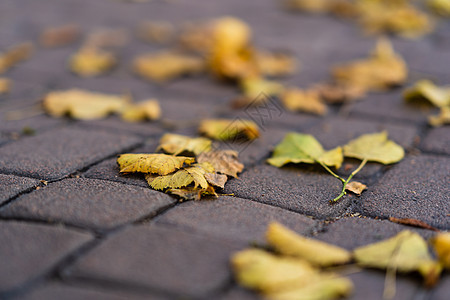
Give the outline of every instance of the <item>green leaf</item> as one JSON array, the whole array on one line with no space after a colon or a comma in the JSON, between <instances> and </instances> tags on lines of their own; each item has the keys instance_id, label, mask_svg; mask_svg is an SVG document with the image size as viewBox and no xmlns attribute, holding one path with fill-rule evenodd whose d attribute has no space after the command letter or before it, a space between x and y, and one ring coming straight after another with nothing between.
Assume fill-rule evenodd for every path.
<instances>
[{"instance_id":1,"label":"green leaf","mask_svg":"<svg viewBox=\"0 0 450 300\"><path fill-rule=\"evenodd\" d=\"M387 131L378 133L361 135L361 136L351 141L343 147L345 157L350 157L369 161L373 161L385 164L391 164L400 161L404 156L404 152L403 148L394 142L388 139Z\"/></svg>"},{"instance_id":2,"label":"green leaf","mask_svg":"<svg viewBox=\"0 0 450 300\"><path fill-rule=\"evenodd\" d=\"M269 164L280 167L288 163L309 163L311 164L320 162L328 166L334 166L338 168L342 165L343 158L341 146L328 151L325 151L320 143L311 135L292 132L287 134L281 143L275 147L272 157L267 160Z\"/></svg>"}]
</instances>

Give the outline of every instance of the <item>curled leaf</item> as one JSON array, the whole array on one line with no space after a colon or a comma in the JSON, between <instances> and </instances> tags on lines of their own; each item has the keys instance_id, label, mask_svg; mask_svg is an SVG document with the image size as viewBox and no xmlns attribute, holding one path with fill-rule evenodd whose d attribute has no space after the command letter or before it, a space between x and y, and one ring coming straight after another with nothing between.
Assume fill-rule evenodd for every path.
<instances>
[{"instance_id":1,"label":"curled leaf","mask_svg":"<svg viewBox=\"0 0 450 300\"><path fill-rule=\"evenodd\" d=\"M73 119L80 119L84 120L97 119L105 117L112 113L119 112L125 108L129 101L128 97L104 94L77 89L73 89L65 91L56 91L48 93L45 97L43 103L44 108L47 113L58 118L68 113Z\"/></svg>"},{"instance_id":2,"label":"curled leaf","mask_svg":"<svg viewBox=\"0 0 450 300\"><path fill-rule=\"evenodd\" d=\"M136 172L157 174L162 175L166 175L175 171L181 168L186 164L189 165L194 163L195 159L190 157L176 156L169 155L163 154L123 154L118 157L117 161L119 165L121 173L127 173Z\"/></svg>"},{"instance_id":3,"label":"curled leaf","mask_svg":"<svg viewBox=\"0 0 450 300\"><path fill-rule=\"evenodd\" d=\"M214 168L216 172L235 177L236 178L238 173L242 171L245 166L237 160L238 153L234 151L230 150L216 150L218 151L201 152L197 159L200 164L206 162L211 164Z\"/></svg>"},{"instance_id":4,"label":"curled leaf","mask_svg":"<svg viewBox=\"0 0 450 300\"><path fill-rule=\"evenodd\" d=\"M161 52L141 55L134 59L133 66L135 72L144 78L158 82L162 82L170 80L183 75L199 73L205 71L205 62L199 57L168 51L163 51Z\"/></svg>"},{"instance_id":5,"label":"curled leaf","mask_svg":"<svg viewBox=\"0 0 450 300\"><path fill-rule=\"evenodd\" d=\"M24 60L28 59L31 55L34 49L33 44L29 43L23 43L11 47L4 52L0 54L0 74L5 72L15 65L19 63Z\"/></svg>"},{"instance_id":6,"label":"curled leaf","mask_svg":"<svg viewBox=\"0 0 450 300\"><path fill-rule=\"evenodd\" d=\"M116 60L113 54L109 52L93 47L84 47L71 57L69 63L70 70L80 76L85 77L90 77L99 75L104 73L112 69L116 64Z\"/></svg>"},{"instance_id":7,"label":"curled leaf","mask_svg":"<svg viewBox=\"0 0 450 300\"><path fill-rule=\"evenodd\" d=\"M348 183L345 188L346 190L351 192L359 196L360 195L361 195L363 191L367 189L367 187L366 185L356 181L352 181Z\"/></svg>"},{"instance_id":8,"label":"curled leaf","mask_svg":"<svg viewBox=\"0 0 450 300\"><path fill-rule=\"evenodd\" d=\"M325 267L335 265L347 263L351 260L351 253L346 250L339 247L316 240L303 237L278 223L274 222L269 225L266 233L266 237L269 245L282 255L304 259L314 265Z\"/></svg>"},{"instance_id":9,"label":"curled leaf","mask_svg":"<svg viewBox=\"0 0 450 300\"><path fill-rule=\"evenodd\" d=\"M387 131L382 131L384 132L363 135L351 141L343 147L344 155L346 157L356 158L362 160L373 161L385 164L391 164L400 161L404 156L404 152L403 148L394 142L388 139Z\"/></svg>"},{"instance_id":10,"label":"curled leaf","mask_svg":"<svg viewBox=\"0 0 450 300\"><path fill-rule=\"evenodd\" d=\"M206 138L201 137L193 138L186 136L176 134L172 134L168 133L163 136L160 140L159 150L161 148L164 152L172 154L177 155L186 151L192 153L196 155L202 154L204 152L209 152L211 149L212 141Z\"/></svg>"},{"instance_id":11,"label":"curled leaf","mask_svg":"<svg viewBox=\"0 0 450 300\"><path fill-rule=\"evenodd\" d=\"M287 109L294 111L300 111L319 115L323 115L327 113L327 107L322 101L318 93L314 90L288 89L282 94L280 99Z\"/></svg>"},{"instance_id":12,"label":"curled leaf","mask_svg":"<svg viewBox=\"0 0 450 300\"><path fill-rule=\"evenodd\" d=\"M312 135L295 133L294 131L286 135L282 142L277 145L274 150L271 158L267 160L268 163L277 167L280 167L288 163L308 163L312 164L320 162L328 166L340 167L343 161L342 148L338 147L329 151L325 151L322 146Z\"/></svg>"},{"instance_id":13,"label":"curled leaf","mask_svg":"<svg viewBox=\"0 0 450 300\"><path fill-rule=\"evenodd\" d=\"M0 76L0 95L9 93L9 92L11 88L12 84L11 80L6 78L1 78Z\"/></svg>"},{"instance_id":14,"label":"curled leaf","mask_svg":"<svg viewBox=\"0 0 450 300\"><path fill-rule=\"evenodd\" d=\"M383 269L392 268L398 272L404 273L417 271L424 277L426 285L430 286L434 285L439 277L441 270L440 264L432 259L428 251L428 246L424 239L419 234L405 230L393 237L370 245L360 247L354 250L354 256L357 263L362 266Z\"/></svg>"},{"instance_id":15,"label":"curled leaf","mask_svg":"<svg viewBox=\"0 0 450 300\"><path fill-rule=\"evenodd\" d=\"M125 107L121 114L121 118L126 121L133 122L137 122L147 120L155 120L160 118L161 113L161 109L158 101L154 99L143 101L136 104L130 104Z\"/></svg>"},{"instance_id":16,"label":"curled leaf","mask_svg":"<svg viewBox=\"0 0 450 300\"><path fill-rule=\"evenodd\" d=\"M446 107L442 107L440 110L440 113L436 115L429 116L428 119L429 124L435 127L444 125L446 124L450 124L450 106Z\"/></svg>"},{"instance_id":17,"label":"curled leaf","mask_svg":"<svg viewBox=\"0 0 450 300\"><path fill-rule=\"evenodd\" d=\"M448 232L438 233L434 238L432 238L431 242L436 253L439 259L442 264L446 269L450 269L450 233Z\"/></svg>"},{"instance_id":18,"label":"curled leaf","mask_svg":"<svg viewBox=\"0 0 450 300\"><path fill-rule=\"evenodd\" d=\"M428 80L421 80L417 82L413 87L405 91L404 96L405 101L425 100L438 107L443 107L450 106L450 86L439 87L434 84Z\"/></svg>"},{"instance_id":19,"label":"curled leaf","mask_svg":"<svg viewBox=\"0 0 450 300\"><path fill-rule=\"evenodd\" d=\"M250 140L256 139L259 135L259 130L257 125L253 121L241 119L230 120L228 119L210 119L201 121L199 128L199 132L211 138L218 140L227 140L242 136Z\"/></svg>"}]
</instances>

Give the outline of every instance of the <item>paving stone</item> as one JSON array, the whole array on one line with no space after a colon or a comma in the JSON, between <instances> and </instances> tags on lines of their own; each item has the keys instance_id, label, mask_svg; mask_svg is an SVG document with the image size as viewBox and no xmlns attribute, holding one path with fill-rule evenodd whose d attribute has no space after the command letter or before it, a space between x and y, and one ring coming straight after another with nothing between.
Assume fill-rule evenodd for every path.
<instances>
[{"instance_id":1,"label":"paving stone","mask_svg":"<svg viewBox=\"0 0 450 300\"><path fill-rule=\"evenodd\" d=\"M157 223L169 224L185 228L210 235L244 242L244 245L252 242L265 243L265 232L269 223L273 221L279 222L303 234L308 234L312 229L316 222L311 219L299 214L275 207L262 204L249 200L226 196L222 196L215 200L196 201L184 202L170 210L157 219Z\"/></svg>"},{"instance_id":2,"label":"paving stone","mask_svg":"<svg viewBox=\"0 0 450 300\"><path fill-rule=\"evenodd\" d=\"M102 229L109 229L148 216L153 216L159 211L168 207L176 202L174 198L154 190L102 180L77 178L69 178L49 185L35 192L22 196L0 210L0 215L4 217L38 220L44 220L54 222L62 222L85 228Z\"/></svg>"},{"instance_id":3,"label":"paving stone","mask_svg":"<svg viewBox=\"0 0 450 300\"><path fill-rule=\"evenodd\" d=\"M450 218L448 215L448 211L444 208L448 206L450 192L448 184L449 180L449 158L439 156L421 155L409 157L405 159L386 173L377 184L370 187L359 199L358 203L360 212L365 215L386 218L390 217L418 219L438 228L446 229L450 229Z\"/></svg>"},{"instance_id":4,"label":"paving stone","mask_svg":"<svg viewBox=\"0 0 450 300\"><path fill-rule=\"evenodd\" d=\"M80 299L89 300L117 300L140 299L157 300L168 299L165 298L148 294L144 295L126 293L126 292L114 290L109 290L102 288L73 286L56 283L51 283L40 287L23 296L22 299L26 300L55 299L76 300Z\"/></svg>"},{"instance_id":5,"label":"paving stone","mask_svg":"<svg viewBox=\"0 0 450 300\"><path fill-rule=\"evenodd\" d=\"M30 189L40 184L39 180L11 175L6 175L0 174L0 204L17 195L20 193Z\"/></svg>"},{"instance_id":6,"label":"paving stone","mask_svg":"<svg viewBox=\"0 0 450 300\"><path fill-rule=\"evenodd\" d=\"M235 286L225 293L225 294L218 298L218 299L223 300L232 300L236 299L243 300L251 300L264 299L255 292L244 288L239 286Z\"/></svg>"},{"instance_id":7,"label":"paving stone","mask_svg":"<svg viewBox=\"0 0 450 300\"><path fill-rule=\"evenodd\" d=\"M91 236L88 234L66 229L62 227L22 223L13 221L5 222L1 222L0 241L0 255L2 258L2 267L0 271L0 298L2 292L6 292L18 288L23 284L35 279L49 271L60 261L71 252L75 250L90 240Z\"/></svg>"},{"instance_id":8,"label":"paving stone","mask_svg":"<svg viewBox=\"0 0 450 300\"><path fill-rule=\"evenodd\" d=\"M450 128L448 125L443 127L430 129L424 139L421 145L421 149L428 152L445 154L450 155Z\"/></svg>"},{"instance_id":9,"label":"paving stone","mask_svg":"<svg viewBox=\"0 0 450 300\"><path fill-rule=\"evenodd\" d=\"M77 124L80 126L90 128L102 128L113 132L125 134L133 134L145 137L149 137L161 135L163 132L160 122L149 121L141 122L127 122L122 120L116 116L111 116L106 119L100 120L86 121L82 121Z\"/></svg>"},{"instance_id":10,"label":"paving stone","mask_svg":"<svg viewBox=\"0 0 450 300\"><path fill-rule=\"evenodd\" d=\"M31 137L12 143L6 145L0 148L0 172L6 173L10 173L43 179L54 179L61 178L113 154L120 152L139 143L139 139L129 134L127 135L114 134L98 130L83 130L75 128L66 128L52 131L48 131L40 135Z\"/></svg>"},{"instance_id":11,"label":"paving stone","mask_svg":"<svg viewBox=\"0 0 450 300\"><path fill-rule=\"evenodd\" d=\"M329 201L335 198L340 192L342 188L340 181L325 172L306 166L277 168L269 165L262 165L250 169L245 172L237 179L233 179L229 180L223 191L228 194L232 193L236 196L276 206L318 218L329 218L338 216L344 212L352 200L353 196L349 195L340 199L338 203L330 204Z\"/></svg>"},{"instance_id":12,"label":"paving stone","mask_svg":"<svg viewBox=\"0 0 450 300\"><path fill-rule=\"evenodd\" d=\"M402 96L403 90L396 90L388 93L377 93L369 94L364 100L354 103L351 107L350 112L351 116L356 116L362 118L376 118L377 121L382 122L410 122L423 125L427 122L427 117L431 114L437 114L437 109L426 106L420 106L409 103L405 103Z\"/></svg>"},{"instance_id":13,"label":"paving stone","mask_svg":"<svg viewBox=\"0 0 450 300\"><path fill-rule=\"evenodd\" d=\"M415 231L427 239L433 236L434 232L429 230L419 229L414 227L401 225L393 223L387 220L377 220L365 218L355 218L346 218L340 219L328 225L324 232L320 232L315 238L347 249L352 250L358 247L378 242L396 235L398 233L403 230Z\"/></svg>"},{"instance_id":14,"label":"paving stone","mask_svg":"<svg viewBox=\"0 0 450 300\"><path fill-rule=\"evenodd\" d=\"M119 233L110 237L98 247L83 257L71 268L66 273L67 278L91 280L96 279L113 284L167 291L177 294L183 297L200 297L209 295L227 283L230 278L229 258L231 253L239 249L236 245L228 242L202 237L195 234L178 231L172 228L146 224L127 228Z\"/></svg>"},{"instance_id":15,"label":"paving stone","mask_svg":"<svg viewBox=\"0 0 450 300\"><path fill-rule=\"evenodd\" d=\"M438 284L431 292L431 299L434 300L447 300L450 293L450 276L448 273L443 276Z\"/></svg>"}]
</instances>

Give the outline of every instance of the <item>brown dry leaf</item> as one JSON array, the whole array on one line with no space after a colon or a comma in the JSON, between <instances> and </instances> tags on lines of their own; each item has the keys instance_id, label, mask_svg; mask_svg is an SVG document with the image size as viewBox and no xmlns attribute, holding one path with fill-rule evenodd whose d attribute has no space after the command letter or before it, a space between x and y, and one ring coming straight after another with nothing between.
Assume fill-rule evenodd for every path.
<instances>
[{"instance_id":1,"label":"brown dry leaf","mask_svg":"<svg viewBox=\"0 0 450 300\"><path fill-rule=\"evenodd\" d=\"M255 59L257 67L262 74L268 76L281 76L293 74L297 71L297 63L296 59L292 56L287 54L281 53L272 53L264 51L255 51Z\"/></svg>"},{"instance_id":2,"label":"brown dry leaf","mask_svg":"<svg viewBox=\"0 0 450 300\"><path fill-rule=\"evenodd\" d=\"M351 181L351 182L347 184L345 188L346 190L351 192L359 196L360 195L361 195L363 191L367 189L367 187L366 185L356 181Z\"/></svg>"},{"instance_id":3,"label":"brown dry leaf","mask_svg":"<svg viewBox=\"0 0 450 300\"><path fill-rule=\"evenodd\" d=\"M12 85L12 81L10 79L6 78L1 78L0 76L0 95L9 93L10 90Z\"/></svg>"},{"instance_id":4,"label":"brown dry leaf","mask_svg":"<svg viewBox=\"0 0 450 300\"><path fill-rule=\"evenodd\" d=\"M359 60L338 66L334 67L332 71L335 81L339 84L346 86L353 86L362 90L385 90L393 86L401 85L406 80L408 71L406 64L400 56L394 52L391 45L387 39L380 39L377 44L376 48L369 58L363 60Z\"/></svg>"},{"instance_id":5,"label":"brown dry leaf","mask_svg":"<svg viewBox=\"0 0 450 300\"><path fill-rule=\"evenodd\" d=\"M181 168L185 165L189 165L195 162L195 158L179 156L175 156L163 154L130 154L123 154L118 157L117 161L119 165L121 173L129 173L134 172L149 173L161 175L166 175L171 173Z\"/></svg>"},{"instance_id":6,"label":"brown dry leaf","mask_svg":"<svg viewBox=\"0 0 450 300\"><path fill-rule=\"evenodd\" d=\"M162 21L148 21L139 25L137 32L137 36L142 40L147 42L162 43L166 43L174 38L175 30L174 26L170 22Z\"/></svg>"},{"instance_id":7,"label":"brown dry leaf","mask_svg":"<svg viewBox=\"0 0 450 300\"><path fill-rule=\"evenodd\" d=\"M160 140L160 144L158 148L163 150L164 152L175 155L185 152L193 153L194 155L198 155L211 150L212 140L202 137L193 138L191 137L175 134L166 133ZM200 163L203 161L199 161Z\"/></svg>"},{"instance_id":8,"label":"brown dry leaf","mask_svg":"<svg viewBox=\"0 0 450 300\"><path fill-rule=\"evenodd\" d=\"M59 117L69 114L72 118L77 119L87 120L104 118L105 117L112 113L120 112L127 106L129 101L128 97L104 94L77 89L72 89L65 91L56 91L48 93L44 98L43 105L46 112L52 116Z\"/></svg>"},{"instance_id":9,"label":"brown dry leaf","mask_svg":"<svg viewBox=\"0 0 450 300\"><path fill-rule=\"evenodd\" d=\"M170 80L180 76L191 74L196 74L205 71L205 63L202 58L195 56L178 53L171 51L161 51L161 52L146 54L139 56L133 60L133 68L136 73L145 78L153 81L162 82Z\"/></svg>"},{"instance_id":10,"label":"brown dry leaf","mask_svg":"<svg viewBox=\"0 0 450 300\"><path fill-rule=\"evenodd\" d=\"M376 243L360 247L354 250L354 257L358 264L364 267L369 267L383 269L391 268L398 272L405 273L417 271L422 275L427 286L433 286L437 281L442 269L438 262L433 260L428 251L428 246L424 239L418 234L411 231L405 230L393 237Z\"/></svg>"},{"instance_id":11,"label":"brown dry leaf","mask_svg":"<svg viewBox=\"0 0 450 300\"><path fill-rule=\"evenodd\" d=\"M206 173L205 176L205 178L210 185L222 188L223 190L225 183L226 183L228 179L227 175L220 174L216 173Z\"/></svg>"},{"instance_id":12,"label":"brown dry leaf","mask_svg":"<svg viewBox=\"0 0 450 300\"><path fill-rule=\"evenodd\" d=\"M351 260L351 253L346 250L339 247L316 240L303 237L291 230L276 222L273 222L269 224L266 234L266 237L269 244L272 247L279 253L285 256L300 258L305 260L314 265L325 267L341 264L345 264Z\"/></svg>"},{"instance_id":13,"label":"brown dry leaf","mask_svg":"<svg viewBox=\"0 0 450 300\"><path fill-rule=\"evenodd\" d=\"M237 156L238 158L238 152L231 150L219 150L215 151L203 152L197 157L197 161L200 163L208 162L213 166L216 172L235 177L236 178L238 173L242 172L244 165L238 161Z\"/></svg>"},{"instance_id":14,"label":"brown dry leaf","mask_svg":"<svg viewBox=\"0 0 450 300\"><path fill-rule=\"evenodd\" d=\"M442 107L440 110L440 113L437 115L433 115L428 117L428 120L429 124L435 127L441 126L446 124L450 124L450 106L446 107Z\"/></svg>"},{"instance_id":15,"label":"brown dry leaf","mask_svg":"<svg viewBox=\"0 0 450 300\"><path fill-rule=\"evenodd\" d=\"M439 231L439 230L422 221L416 219L408 218L401 218L389 217L389 221L400 224L412 226L421 228L435 231Z\"/></svg>"},{"instance_id":16,"label":"brown dry leaf","mask_svg":"<svg viewBox=\"0 0 450 300\"><path fill-rule=\"evenodd\" d=\"M46 47L59 47L68 45L74 42L79 38L81 33L78 25L72 24L68 24L63 26L46 28L41 34L39 38L40 44Z\"/></svg>"},{"instance_id":17,"label":"brown dry leaf","mask_svg":"<svg viewBox=\"0 0 450 300\"><path fill-rule=\"evenodd\" d=\"M126 121L131 122L137 122L147 120L156 120L160 118L161 114L161 109L159 103L156 99L150 99L134 104L130 104L125 107L121 114L121 118Z\"/></svg>"},{"instance_id":18,"label":"brown dry leaf","mask_svg":"<svg viewBox=\"0 0 450 300\"><path fill-rule=\"evenodd\" d=\"M298 111L310 113L320 115L325 115L327 112L327 107L322 101L317 91L313 90L304 90L293 88L287 90L282 94L280 98L282 102L286 108L292 111Z\"/></svg>"},{"instance_id":19,"label":"brown dry leaf","mask_svg":"<svg viewBox=\"0 0 450 300\"><path fill-rule=\"evenodd\" d=\"M169 189L165 192L176 195L182 199L187 201L192 200L196 201L201 199L203 195L208 195L216 197L218 196L213 187L211 186L210 186L206 189L202 189L191 187L187 187L179 189Z\"/></svg>"},{"instance_id":20,"label":"brown dry leaf","mask_svg":"<svg viewBox=\"0 0 450 300\"><path fill-rule=\"evenodd\" d=\"M352 102L361 98L365 95L365 89L357 86L350 85L328 84L317 84L314 88L319 94L322 99L326 102L331 104L340 103Z\"/></svg>"},{"instance_id":21,"label":"brown dry leaf","mask_svg":"<svg viewBox=\"0 0 450 300\"><path fill-rule=\"evenodd\" d=\"M85 47L81 49L70 58L69 63L70 70L80 76L84 77L88 77L97 76L106 72L110 70L115 66L117 62L115 57L112 53L93 47Z\"/></svg>"},{"instance_id":22,"label":"brown dry leaf","mask_svg":"<svg viewBox=\"0 0 450 300\"><path fill-rule=\"evenodd\" d=\"M241 136L246 138L250 140L256 139L260 135L258 127L253 121L241 119L229 120L231 119L209 119L201 121L199 128L199 132L211 138L218 140L228 140L241 137Z\"/></svg>"},{"instance_id":23,"label":"brown dry leaf","mask_svg":"<svg viewBox=\"0 0 450 300\"><path fill-rule=\"evenodd\" d=\"M450 270L450 233L448 232L438 233L435 237L432 238L431 242L436 253L441 263L446 269Z\"/></svg>"},{"instance_id":24,"label":"brown dry leaf","mask_svg":"<svg viewBox=\"0 0 450 300\"><path fill-rule=\"evenodd\" d=\"M7 49L7 50L0 54L0 74L4 73L12 67L20 62L29 58L34 50L34 47L32 43L27 42L13 46Z\"/></svg>"},{"instance_id":25,"label":"brown dry leaf","mask_svg":"<svg viewBox=\"0 0 450 300\"><path fill-rule=\"evenodd\" d=\"M287 257L279 257L262 250L256 249L248 249L235 253L231 260L234 273L239 284L245 287L260 291L267 299L282 300L296 300L300 299L319 300L337 299L350 294L353 287L352 283L348 279L340 277L330 273L322 273L306 262L298 259Z\"/></svg>"}]
</instances>

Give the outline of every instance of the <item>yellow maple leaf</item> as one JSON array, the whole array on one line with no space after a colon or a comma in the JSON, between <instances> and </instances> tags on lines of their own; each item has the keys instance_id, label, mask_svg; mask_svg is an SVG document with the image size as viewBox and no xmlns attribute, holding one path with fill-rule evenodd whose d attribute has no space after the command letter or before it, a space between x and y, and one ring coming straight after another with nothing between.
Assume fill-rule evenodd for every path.
<instances>
[{"instance_id":1,"label":"yellow maple leaf","mask_svg":"<svg viewBox=\"0 0 450 300\"><path fill-rule=\"evenodd\" d=\"M161 109L158 101L154 99L149 99L151 100L147 100L134 104L130 104L125 107L121 114L121 118L126 121L133 122L137 122L145 120L155 120L160 118L161 114Z\"/></svg>"},{"instance_id":2,"label":"yellow maple leaf","mask_svg":"<svg viewBox=\"0 0 450 300\"><path fill-rule=\"evenodd\" d=\"M163 154L130 154L123 154L118 157L117 161L119 165L121 173L125 173L136 172L157 174L162 175L166 175L175 171L181 168L186 164L187 166L195 162L195 158L179 156L175 156Z\"/></svg>"},{"instance_id":3,"label":"yellow maple leaf","mask_svg":"<svg viewBox=\"0 0 450 300\"><path fill-rule=\"evenodd\" d=\"M320 115L325 115L327 112L327 107L322 101L320 97L318 92L314 90L304 90L293 88L287 90L281 95L280 99L286 108L292 111L300 111Z\"/></svg>"},{"instance_id":4,"label":"yellow maple leaf","mask_svg":"<svg viewBox=\"0 0 450 300\"><path fill-rule=\"evenodd\" d=\"M193 138L186 136L176 134L172 134L168 133L163 136L160 140L160 144L158 148L162 150L167 153L177 155L183 152L189 152L198 155L204 152L207 152L211 150L212 141L206 138L201 137Z\"/></svg>"},{"instance_id":5,"label":"yellow maple leaf","mask_svg":"<svg viewBox=\"0 0 450 300\"><path fill-rule=\"evenodd\" d=\"M264 75L269 76L280 76L293 74L298 68L297 66L298 64L296 60L293 56L287 54L281 53L272 53L264 51L255 51L255 59L258 70Z\"/></svg>"}]
</instances>

